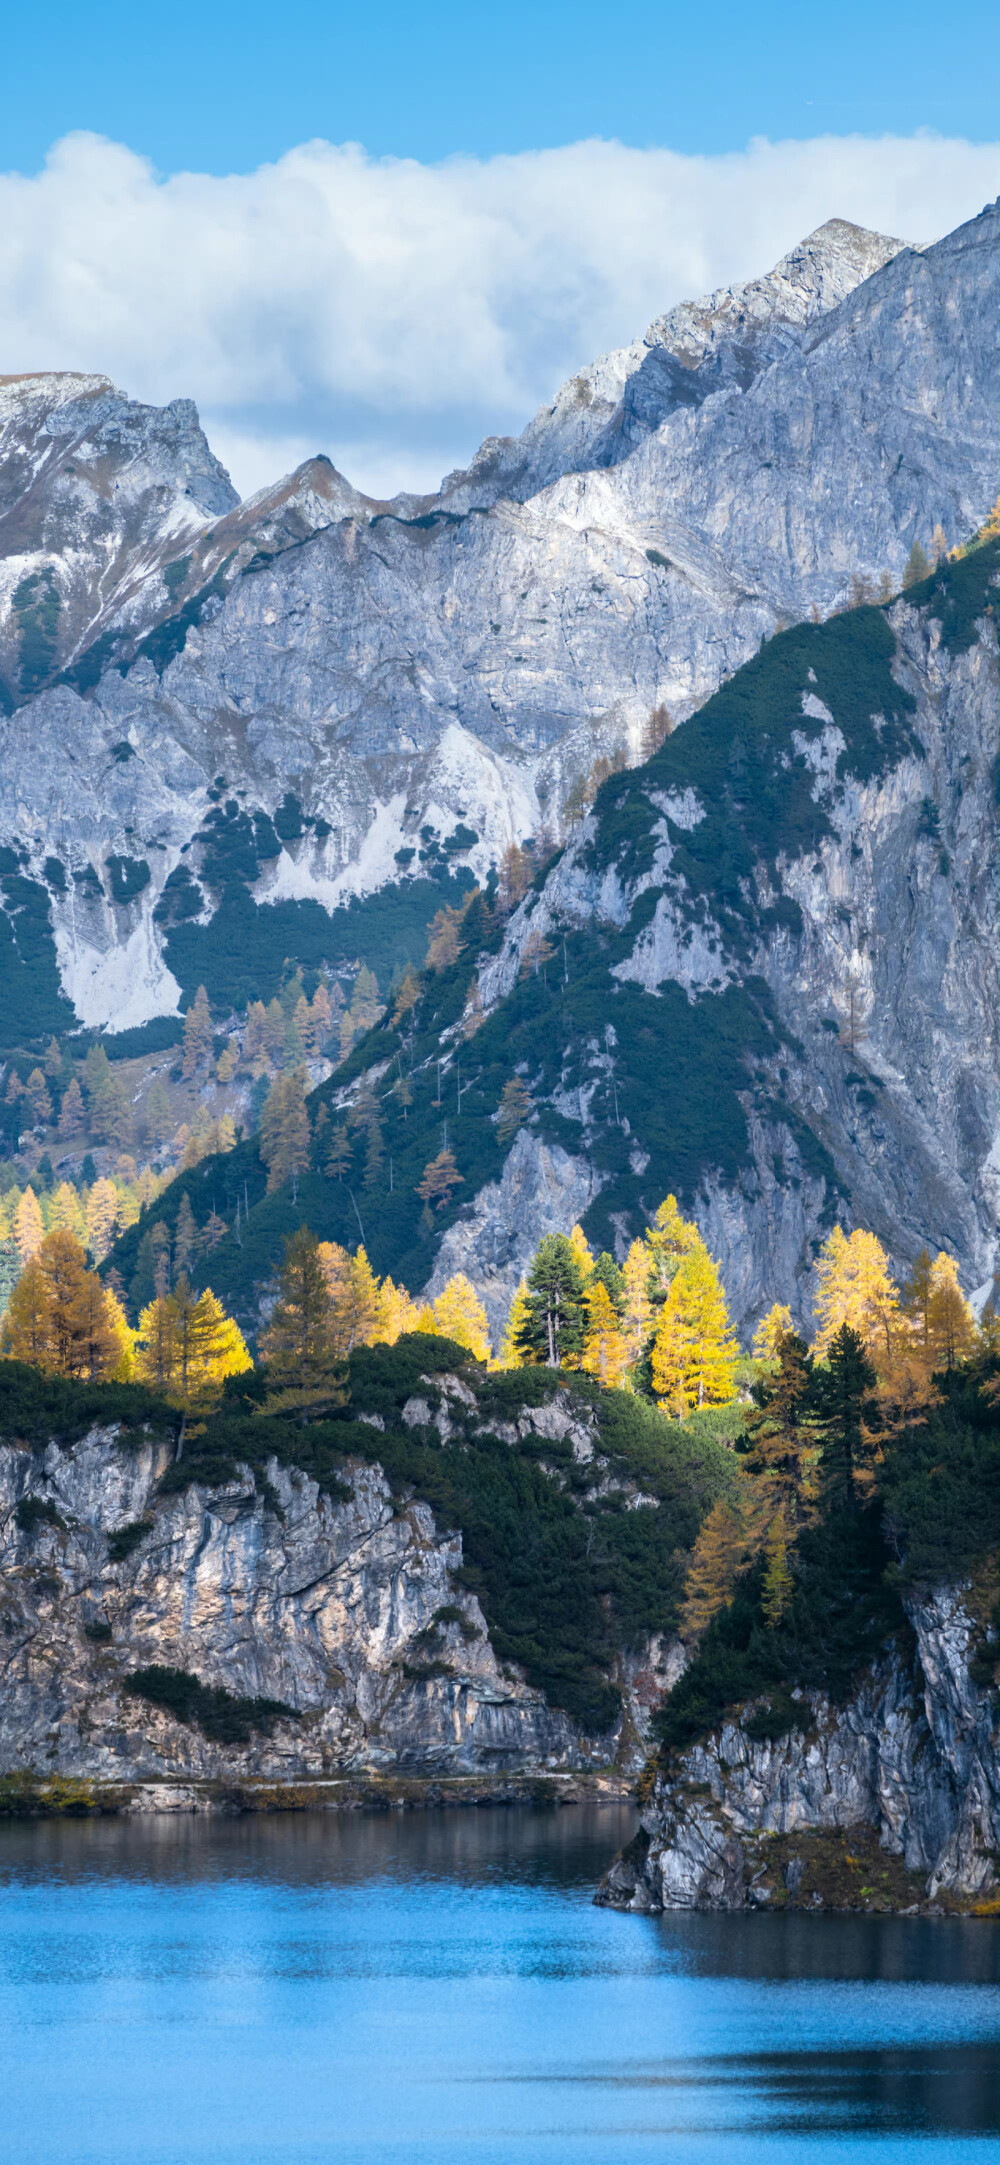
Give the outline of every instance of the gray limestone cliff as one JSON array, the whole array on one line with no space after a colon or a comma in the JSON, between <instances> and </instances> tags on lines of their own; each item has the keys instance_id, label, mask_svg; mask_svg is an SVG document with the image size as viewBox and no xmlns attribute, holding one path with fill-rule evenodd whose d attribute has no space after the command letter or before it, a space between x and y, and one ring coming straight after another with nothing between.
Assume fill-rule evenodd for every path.
<instances>
[{"instance_id":1,"label":"gray limestone cliff","mask_svg":"<svg viewBox=\"0 0 1000 2165\"><path fill-rule=\"evenodd\" d=\"M174 1459L171 1440L94 1427L76 1443L0 1444L0 1771L117 1782L245 1776L295 1782L344 1774L501 1775L617 1767L622 1775L642 1764L651 1710L678 1671L678 1644L656 1634L616 1660L621 1716L605 1734L586 1733L494 1651L480 1604L462 1583L462 1536L440 1530L426 1502L395 1498L378 1462L347 1460L334 1499L301 1471L272 1460L258 1480L245 1465L215 1485L200 1480L164 1495L158 1485ZM150 1664L180 1670L241 1702L269 1700L283 1710L228 1743L128 1691L128 1678ZM403 1410L404 1423L435 1418L444 1430L463 1384L440 1376ZM554 1409L539 1406L520 1416L522 1437L568 1435L592 1457L590 1434Z\"/></svg>"},{"instance_id":2,"label":"gray limestone cliff","mask_svg":"<svg viewBox=\"0 0 1000 2165\"><path fill-rule=\"evenodd\" d=\"M1000 1708L995 1688L978 1686L971 1672L976 1627L962 1586L908 1601L915 1651L891 1648L846 1704L836 1708L820 1697L797 1692L802 1718L791 1733L769 1740L746 1733L752 1704L658 1775L644 1807L639 1837L612 1865L597 1898L609 1906L630 1910L778 1908L836 1906L959 1906L996 1897L1000 1836ZM830 1890L832 1859L840 1865L839 1885Z\"/></svg>"},{"instance_id":3,"label":"gray limestone cliff","mask_svg":"<svg viewBox=\"0 0 1000 2165\"><path fill-rule=\"evenodd\" d=\"M327 911L420 871L442 843L481 880L509 842L560 819L570 789L600 755L639 759L653 709L683 720L779 626L840 605L857 579L898 585L911 542L941 523L950 542L977 529L997 495L996 212L919 251L832 220L764 279L669 312L634 347L574 379L515 446L490 447L433 499L374 504L318 459L240 507L183 400L154 416L98 379L18 379L5 387L8 509L0 590L9 714L0 728L0 837L46 890L63 987L84 1022L123 1027L175 1009L180 988L166 960L160 898L182 860L197 875L217 777L247 809L271 816L291 792L305 820L252 879L256 902L315 900ZM116 902L106 866L112 854L141 861L149 876L126 910Z\"/></svg>"}]
</instances>

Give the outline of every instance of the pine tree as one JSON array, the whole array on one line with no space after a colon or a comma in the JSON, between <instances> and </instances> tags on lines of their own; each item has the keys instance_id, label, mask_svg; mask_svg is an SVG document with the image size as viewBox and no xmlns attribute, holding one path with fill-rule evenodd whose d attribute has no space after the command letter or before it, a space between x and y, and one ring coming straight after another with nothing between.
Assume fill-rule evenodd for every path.
<instances>
[{"instance_id":1,"label":"pine tree","mask_svg":"<svg viewBox=\"0 0 1000 2165\"><path fill-rule=\"evenodd\" d=\"M490 1351L486 1311L469 1279L461 1272L450 1278L433 1304L435 1328L441 1336L453 1339L481 1361L488 1361Z\"/></svg>"},{"instance_id":2,"label":"pine tree","mask_svg":"<svg viewBox=\"0 0 1000 2165\"><path fill-rule=\"evenodd\" d=\"M505 1082L502 1092L496 1124L497 1141L502 1146L506 1145L518 1130L529 1121L535 1108L534 1101L521 1076L514 1075Z\"/></svg>"},{"instance_id":3,"label":"pine tree","mask_svg":"<svg viewBox=\"0 0 1000 2165\"><path fill-rule=\"evenodd\" d=\"M20 1257L15 1242L8 1237L0 1237L0 1323L6 1313L13 1289L17 1282L21 1269Z\"/></svg>"},{"instance_id":4,"label":"pine tree","mask_svg":"<svg viewBox=\"0 0 1000 2165\"><path fill-rule=\"evenodd\" d=\"M194 1001L186 1013L183 1032L181 1066L184 1079L191 1079L201 1067L207 1068L211 1061L212 1047L212 1028L211 1015L205 986L200 985L197 989Z\"/></svg>"},{"instance_id":5,"label":"pine tree","mask_svg":"<svg viewBox=\"0 0 1000 2165\"><path fill-rule=\"evenodd\" d=\"M681 1258L666 1295L652 1351L652 1380L655 1393L679 1417L696 1407L731 1402L735 1395L735 1366L740 1354L729 1323L728 1310L715 1263L700 1240Z\"/></svg>"},{"instance_id":6,"label":"pine tree","mask_svg":"<svg viewBox=\"0 0 1000 2165\"><path fill-rule=\"evenodd\" d=\"M78 1079L74 1075L63 1093L60 1107L58 1123L58 1133L60 1138L65 1140L84 1124L85 1112L83 1097Z\"/></svg>"},{"instance_id":7,"label":"pine tree","mask_svg":"<svg viewBox=\"0 0 1000 2165\"><path fill-rule=\"evenodd\" d=\"M23 1267L33 1257L37 1255L42 1243L44 1231L41 1209L33 1189L29 1186L25 1190L16 1207L13 1220L13 1232Z\"/></svg>"},{"instance_id":8,"label":"pine tree","mask_svg":"<svg viewBox=\"0 0 1000 2165\"><path fill-rule=\"evenodd\" d=\"M604 1250L598 1257L593 1267L593 1279L603 1285L617 1316L620 1321L624 1314L626 1295L626 1286L623 1272L610 1254Z\"/></svg>"},{"instance_id":9,"label":"pine tree","mask_svg":"<svg viewBox=\"0 0 1000 2165\"><path fill-rule=\"evenodd\" d=\"M330 1289L318 1242L308 1228L301 1228L286 1241L276 1304L259 1342L282 1406L343 1403L342 1366L335 1344L333 1311Z\"/></svg>"},{"instance_id":10,"label":"pine tree","mask_svg":"<svg viewBox=\"0 0 1000 2165\"><path fill-rule=\"evenodd\" d=\"M523 1364L576 1365L583 1350L585 1318L583 1299L584 1281L577 1255L570 1240L563 1235L546 1235L541 1241L529 1269L524 1313L513 1346Z\"/></svg>"},{"instance_id":11,"label":"pine tree","mask_svg":"<svg viewBox=\"0 0 1000 2165\"><path fill-rule=\"evenodd\" d=\"M594 1272L585 1293L586 1327L581 1367L607 1389L620 1388L628 1366L628 1346L617 1314L604 1283Z\"/></svg>"},{"instance_id":12,"label":"pine tree","mask_svg":"<svg viewBox=\"0 0 1000 2165\"><path fill-rule=\"evenodd\" d=\"M815 1396L822 1447L820 1466L821 1487L827 1512L855 1508L861 1488L866 1486L872 1422L877 1412L872 1394L877 1377L860 1334L844 1322L829 1343L827 1369L816 1371Z\"/></svg>"},{"instance_id":13,"label":"pine tree","mask_svg":"<svg viewBox=\"0 0 1000 2165\"><path fill-rule=\"evenodd\" d=\"M439 1211L447 1206L454 1187L463 1182L464 1177L458 1172L454 1155L450 1149L444 1149L425 1168L421 1180L416 1187L416 1193L422 1197L429 1211L432 1202Z\"/></svg>"},{"instance_id":14,"label":"pine tree","mask_svg":"<svg viewBox=\"0 0 1000 2165\"><path fill-rule=\"evenodd\" d=\"M754 1408L746 1418L743 1462L748 1472L766 1479L781 1499L786 1525L794 1532L809 1520L815 1487L816 1435L811 1419L813 1392L813 1361L802 1339L789 1330L777 1338L775 1370L753 1386Z\"/></svg>"},{"instance_id":15,"label":"pine tree","mask_svg":"<svg viewBox=\"0 0 1000 2165\"><path fill-rule=\"evenodd\" d=\"M311 1151L311 1135L308 1112L305 1101L305 1072L300 1069L276 1078L262 1111L258 1137L258 1146L261 1159L267 1169L267 1192L274 1192L290 1181L296 1201L298 1177L308 1169Z\"/></svg>"}]
</instances>

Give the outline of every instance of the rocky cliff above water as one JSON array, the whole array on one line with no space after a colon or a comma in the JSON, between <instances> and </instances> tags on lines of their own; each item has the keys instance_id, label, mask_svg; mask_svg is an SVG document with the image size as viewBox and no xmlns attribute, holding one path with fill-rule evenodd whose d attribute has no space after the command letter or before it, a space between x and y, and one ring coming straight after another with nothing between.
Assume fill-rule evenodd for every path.
<instances>
[{"instance_id":1,"label":"rocky cliff above water","mask_svg":"<svg viewBox=\"0 0 1000 2165\"><path fill-rule=\"evenodd\" d=\"M342 1419L302 1428L235 1401L177 1463L174 1420L132 1391L133 1415L95 1421L71 1386L55 1401L32 1372L3 1363L0 1466L0 1770L109 1782L253 1777L294 1782L346 1774L495 1775L611 1768L633 1774L645 1755L649 1714L684 1662L672 1628L685 1555L709 1500L730 1477L728 1452L709 1438L682 1440L673 1466L662 1455L673 1428L648 1408L624 1419L577 1379L569 1391L552 1375L489 1379L471 1362L452 1374L443 1341L407 1340L354 1358L351 1402ZM183 1673L181 1717L175 1696L136 1696L128 1682L151 1668Z\"/></svg>"},{"instance_id":2,"label":"rocky cliff above water","mask_svg":"<svg viewBox=\"0 0 1000 2165\"><path fill-rule=\"evenodd\" d=\"M853 1907L878 1908L951 1907L995 1899L1000 1838L1000 1700L992 1685L977 1686L971 1671L977 1628L962 1586L907 1602L914 1648L893 1648L846 1703L836 1708L816 1694L796 1693L801 1718L791 1732L772 1739L753 1733L755 1706L743 1710L659 1774L643 1809L640 1835L612 1866L597 1899L611 1907L635 1910Z\"/></svg>"},{"instance_id":3,"label":"rocky cliff above water","mask_svg":"<svg viewBox=\"0 0 1000 2165\"><path fill-rule=\"evenodd\" d=\"M516 447L493 448L431 501L372 504L319 460L240 508L183 401L153 417L96 379L21 379L7 388L9 505L5 668L11 703L34 693L0 727L1 772L0 833L32 891L32 934L53 975L40 1032L80 1020L122 1027L168 1012L216 967L220 1000L236 996L219 960L234 938L211 877L213 807L221 793L264 837L238 875L254 905L314 906L334 963L358 947L344 905L448 861L482 877L505 846L553 817L598 754L636 756L652 708L684 718L779 625L842 602L854 577L899 579L911 540L941 521L950 540L977 527L996 495L995 211L920 253L833 220L766 279L664 317L635 348L573 381ZM196 963L174 932L180 872L195 875L184 897L208 931ZM16 951L25 921L8 897L9 942ZM124 896L108 870L112 858L131 868Z\"/></svg>"}]
</instances>

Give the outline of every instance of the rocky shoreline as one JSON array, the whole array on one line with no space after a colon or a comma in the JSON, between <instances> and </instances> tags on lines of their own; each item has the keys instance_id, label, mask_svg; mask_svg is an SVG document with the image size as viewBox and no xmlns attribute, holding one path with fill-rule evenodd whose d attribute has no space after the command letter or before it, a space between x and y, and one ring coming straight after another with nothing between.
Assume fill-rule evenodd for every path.
<instances>
[{"instance_id":1,"label":"rocky shoreline","mask_svg":"<svg viewBox=\"0 0 1000 2165\"><path fill-rule=\"evenodd\" d=\"M634 1788L628 1777L611 1768L601 1772L504 1774L424 1778L360 1774L356 1777L314 1781L196 1780L109 1782L39 1775L28 1769L0 1776L0 1819L131 1817L199 1815L226 1817L314 1812L386 1812L546 1805L554 1808L589 1803L618 1803Z\"/></svg>"}]
</instances>

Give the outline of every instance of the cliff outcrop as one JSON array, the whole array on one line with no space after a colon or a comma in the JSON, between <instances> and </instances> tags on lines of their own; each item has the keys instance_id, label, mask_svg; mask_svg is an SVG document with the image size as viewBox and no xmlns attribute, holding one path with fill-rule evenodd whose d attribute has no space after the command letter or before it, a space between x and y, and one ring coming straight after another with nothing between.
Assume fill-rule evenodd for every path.
<instances>
[{"instance_id":1,"label":"cliff outcrop","mask_svg":"<svg viewBox=\"0 0 1000 2165\"><path fill-rule=\"evenodd\" d=\"M887 1651L850 1699L837 1708L818 1694L795 1692L800 1718L787 1734L766 1737L767 1707L751 1704L658 1773L644 1806L639 1836L612 1866L597 1899L608 1906L631 1910L955 1906L988 1902L997 1895L997 1853L1000 1848L1000 1706L994 1686L974 1681L979 1631L963 1587L951 1587L906 1603L914 1641Z\"/></svg>"}]
</instances>

